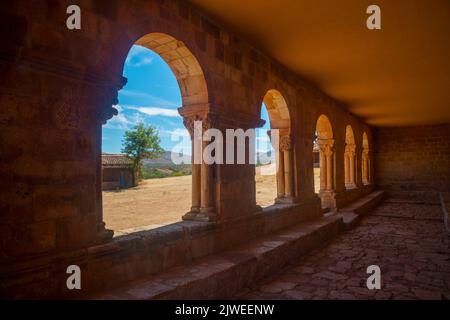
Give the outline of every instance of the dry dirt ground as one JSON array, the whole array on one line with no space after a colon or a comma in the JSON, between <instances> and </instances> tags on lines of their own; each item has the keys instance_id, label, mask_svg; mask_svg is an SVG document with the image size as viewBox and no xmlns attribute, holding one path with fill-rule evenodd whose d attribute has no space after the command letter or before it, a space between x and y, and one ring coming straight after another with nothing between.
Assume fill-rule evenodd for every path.
<instances>
[{"instance_id":1,"label":"dry dirt ground","mask_svg":"<svg viewBox=\"0 0 450 320\"><path fill-rule=\"evenodd\" d=\"M183 214L189 211L191 203L191 176L183 176L181 177L172 177L157 179L151 179L142 181L138 187L117 191L107 191L103 192L103 215L107 228L117 231L121 231L136 228L148 229L157 227L180 221ZM276 182L275 175L271 174L267 175L271 171L265 172L266 167L257 168L256 181L256 192L257 203L263 207L272 204L276 196ZM318 185L319 173L319 169L315 169L315 174L316 186ZM260 173L262 169L264 174Z\"/></svg>"}]
</instances>

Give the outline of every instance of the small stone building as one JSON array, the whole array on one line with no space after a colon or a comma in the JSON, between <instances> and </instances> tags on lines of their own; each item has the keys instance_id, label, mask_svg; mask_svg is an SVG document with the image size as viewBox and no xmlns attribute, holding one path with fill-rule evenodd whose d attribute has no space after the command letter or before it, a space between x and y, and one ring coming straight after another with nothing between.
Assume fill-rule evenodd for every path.
<instances>
[{"instance_id":1,"label":"small stone building","mask_svg":"<svg viewBox=\"0 0 450 320\"><path fill-rule=\"evenodd\" d=\"M133 166L133 162L123 154L102 154L102 190L110 190L123 189L130 188L135 186L135 171Z\"/></svg>"}]
</instances>

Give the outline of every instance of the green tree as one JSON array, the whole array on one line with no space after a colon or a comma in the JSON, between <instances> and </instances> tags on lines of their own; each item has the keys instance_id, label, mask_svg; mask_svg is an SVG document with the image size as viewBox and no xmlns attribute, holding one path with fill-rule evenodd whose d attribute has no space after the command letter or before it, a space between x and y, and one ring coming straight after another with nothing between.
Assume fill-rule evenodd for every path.
<instances>
[{"instance_id":1,"label":"green tree","mask_svg":"<svg viewBox=\"0 0 450 320\"><path fill-rule=\"evenodd\" d=\"M137 175L137 181L142 177L141 163L142 159L147 158L154 159L159 157L164 151L160 146L160 140L156 128L150 125L147 126L142 123L138 123L132 130L125 132L124 140L122 142L122 151L127 157L133 161L134 168Z\"/></svg>"}]
</instances>

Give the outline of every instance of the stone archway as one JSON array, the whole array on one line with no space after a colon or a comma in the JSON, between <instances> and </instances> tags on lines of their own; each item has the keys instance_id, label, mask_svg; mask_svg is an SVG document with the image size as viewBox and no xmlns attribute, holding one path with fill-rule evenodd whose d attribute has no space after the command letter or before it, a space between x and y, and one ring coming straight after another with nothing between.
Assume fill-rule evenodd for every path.
<instances>
[{"instance_id":1,"label":"stone archway","mask_svg":"<svg viewBox=\"0 0 450 320\"><path fill-rule=\"evenodd\" d=\"M161 33L149 33L136 41L135 44L148 48L158 54L169 66L175 75L180 87L182 95L183 107L188 106L208 103L208 89L203 71L197 59L184 43L167 34Z\"/></svg>"},{"instance_id":2,"label":"stone archway","mask_svg":"<svg viewBox=\"0 0 450 320\"><path fill-rule=\"evenodd\" d=\"M322 206L326 208L335 208L334 195L334 145L333 132L330 120L327 116L322 114L319 117L316 124L317 144L319 149L320 167L320 188L319 195L322 201Z\"/></svg>"},{"instance_id":3,"label":"stone archway","mask_svg":"<svg viewBox=\"0 0 450 320\"><path fill-rule=\"evenodd\" d=\"M295 195L293 173L293 161L294 157L291 134L291 119L287 103L282 94L278 90L272 89L267 91L263 99L265 105L269 116L270 126L269 134L271 137L272 144L275 150L276 158L276 166L277 196L275 200L276 203L292 203L293 199ZM276 138L274 132L277 132L278 136Z\"/></svg>"},{"instance_id":4,"label":"stone archway","mask_svg":"<svg viewBox=\"0 0 450 320\"><path fill-rule=\"evenodd\" d=\"M344 161L345 183L345 187L348 189L356 188L356 165L355 167L356 161L355 162L356 154L356 148L353 130L351 125L347 125L346 128L345 144Z\"/></svg>"},{"instance_id":5,"label":"stone archway","mask_svg":"<svg viewBox=\"0 0 450 320\"><path fill-rule=\"evenodd\" d=\"M183 117L183 122L190 135L192 141L194 137L194 121L202 121L203 130L207 123L209 111L209 97L206 79L202 68L198 60L184 42L180 41L168 34L155 32L147 34L135 41L134 45L138 45L149 49L160 56L167 64L173 73L178 83L181 93L182 105L178 109L179 114ZM199 164L195 163L192 158L192 189L191 210L182 216L183 220L195 220L210 221L214 219L214 187L212 166L204 163ZM192 155L194 155L194 142L192 142Z\"/></svg>"}]
</instances>

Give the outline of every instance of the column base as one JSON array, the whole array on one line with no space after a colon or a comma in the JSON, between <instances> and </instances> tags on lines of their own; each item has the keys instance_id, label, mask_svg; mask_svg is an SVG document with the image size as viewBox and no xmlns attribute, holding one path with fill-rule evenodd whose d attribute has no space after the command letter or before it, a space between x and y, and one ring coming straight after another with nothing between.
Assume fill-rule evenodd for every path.
<instances>
[{"instance_id":1,"label":"column base","mask_svg":"<svg viewBox=\"0 0 450 320\"><path fill-rule=\"evenodd\" d=\"M293 204L294 202L294 198L290 196L286 197L278 197L275 199L275 203L278 204Z\"/></svg>"},{"instance_id":2,"label":"column base","mask_svg":"<svg viewBox=\"0 0 450 320\"><path fill-rule=\"evenodd\" d=\"M98 225L97 230L98 228L95 242L97 244L99 244L107 242L113 238L114 232L113 230L107 229L105 228L105 224L103 221L102 223Z\"/></svg>"},{"instance_id":3,"label":"column base","mask_svg":"<svg viewBox=\"0 0 450 320\"><path fill-rule=\"evenodd\" d=\"M358 188L357 187L356 184L347 184L346 183L345 188L349 190L354 189Z\"/></svg>"},{"instance_id":4,"label":"column base","mask_svg":"<svg viewBox=\"0 0 450 320\"><path fill-rule=\"evenodd\" d=\"M216 221L216 215L213 209L214 208L205 208L209 210L205 211L202 209L203 210L197 211L191 211L182 216L182 220L187 221L192 221L211 222Z\"/></svg>"},{"instance_id":5,"label":"column base","mask_svg":"<svg viewBox=\"0 0 450 320\"><path fill-rule=\"evenodd\" d=\"M322 190L320 191L319 192L319 197L321 198L322 208L328 208L331 210L336 210L336 192L335 194L334 190Z\"/></svg>"}]
</instances>

